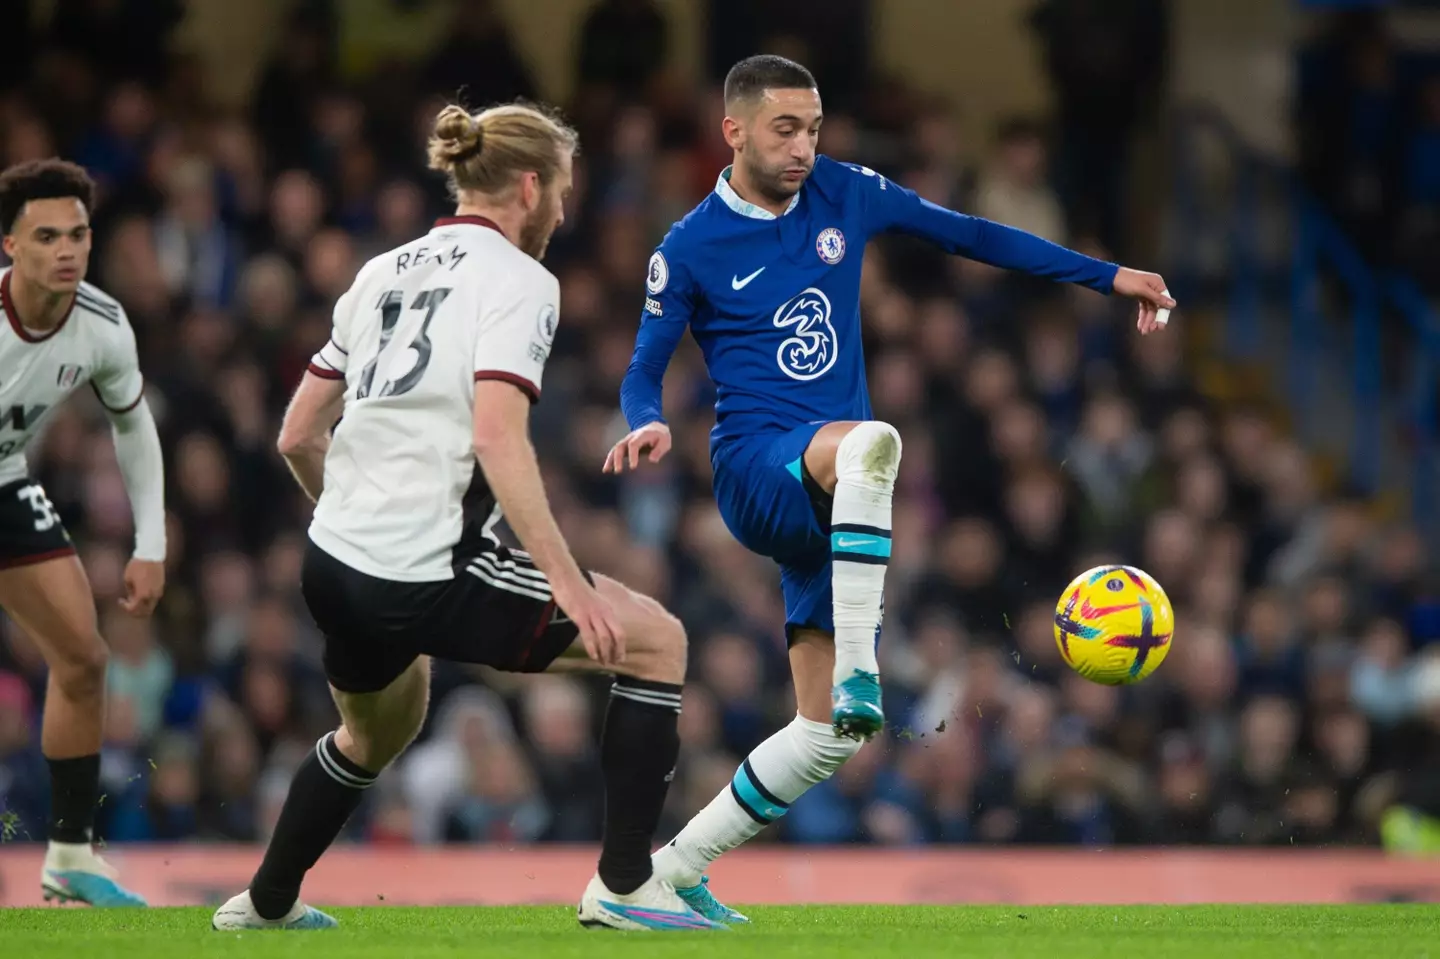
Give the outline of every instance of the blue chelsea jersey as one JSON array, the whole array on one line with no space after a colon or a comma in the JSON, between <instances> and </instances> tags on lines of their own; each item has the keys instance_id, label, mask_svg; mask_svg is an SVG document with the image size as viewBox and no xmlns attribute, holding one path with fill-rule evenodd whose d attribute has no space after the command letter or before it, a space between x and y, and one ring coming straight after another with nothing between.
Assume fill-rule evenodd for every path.
<instances>
[{"instance_id":1,"label":"blue chelsea jersey","mask_svg":"<svg viewBox=\"0 0 1440 959\"><path fill-rule=\"evenodd\" d=\"M868 169L819 156L808 179L784 213L777 217L743 200L729 185L727 168L711 194L672 228L650 260L637 345L621 391L621 405L632 429L662 419L661 382L670 358L687 326L699 345L717 393L712 449L733 436L791 429L809 422L870 419L859 311L861 271L866 242L877 233L904 232L929 240L947 251L989 263L1109 292L1117 267L1068 250L1018 230L941 208Z\"/></svg>"}]
</instances>

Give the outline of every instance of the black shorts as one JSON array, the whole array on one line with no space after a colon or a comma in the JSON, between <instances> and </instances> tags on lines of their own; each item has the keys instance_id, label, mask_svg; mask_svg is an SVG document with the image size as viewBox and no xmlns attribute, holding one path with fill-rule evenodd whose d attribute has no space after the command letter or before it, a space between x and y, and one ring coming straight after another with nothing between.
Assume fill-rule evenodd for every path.
<instances>
[{"instance_id":1,"label":"black shorts","mask_svg":"<svg viewBox=\"0 0 1440 959\"><path fill-rule=\"evenodd\" d=\"M0 569L24 566L75 553L75 547L59 516L39 483L27 478L0 486Z\"/></svg>"},{"instance_id":2,"label":"black shorts","mask_svg":"<svg viewBox=\"0 0 1440 959\"><path fill-rule=\"evenodd\" d=\"M537 570L527 553L490 543L458 564L454 579L435 582L400 582L376 578L351 568L312 543L308 543L302 569L302 591L309 611L325 637L324 666L331 685L346 693L369 693L386 688L422 654L459 663L480 664L511 672L542 672L577 639L578 629L558 610L543 574Z\"/></svg>"}]
</instances>

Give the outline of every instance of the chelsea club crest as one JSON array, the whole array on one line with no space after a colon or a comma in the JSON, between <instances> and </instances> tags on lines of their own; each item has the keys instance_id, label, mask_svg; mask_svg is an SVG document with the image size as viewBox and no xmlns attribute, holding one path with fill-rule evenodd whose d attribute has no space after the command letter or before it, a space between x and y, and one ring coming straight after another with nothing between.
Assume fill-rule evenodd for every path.
<instances>
[{"instance_id":1,"label":"chelsea club crest","mask_svg":"<svg viewBox=\"0 0 1440 959\"><path fill-rule=\"evenodd\" d=\"M822 230L817 237L816 248L819 257L827 264L834 265L840 262L845 255L846 245L843 233L834 227Z\"/></svg>"}]
</instances>

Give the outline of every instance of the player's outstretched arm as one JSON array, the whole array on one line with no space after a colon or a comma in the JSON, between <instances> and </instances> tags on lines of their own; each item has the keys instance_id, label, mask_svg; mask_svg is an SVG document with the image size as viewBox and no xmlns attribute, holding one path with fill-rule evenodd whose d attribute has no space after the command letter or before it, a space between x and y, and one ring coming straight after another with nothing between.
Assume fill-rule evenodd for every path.
<instances>
[{"instance_id":1,"label":"player's outstretched arm","mask_svg":"<svg viewBox=\"0 0 1440 959\"><path fill-rule=\"evenodd\" d=\"M117 459L131 506L135 529L135 552L124 573L125 595L119 604L126 612L141 616L151 614L163 593L165 584L166 528L163 453L154 418L143 395L127 410L106 409L111 425Z\"/></svg>"},{"instance_id":2,"label":"player's outstretched arm","mask_svg":"<svg viewBox=\"0 0 1440 959\"><path fill-rule=\"evenodd\" d=\"M1175 304L1162 277L1090 257L1014 227L952 211L924 199L917 194L863 167L850 166L857 177L868 233L903 232L930 241L946 251L995 266L1063 282L1075 283L1105 294L1116 293L1139 301L1138 328L1145 334L1164 326Z\"/></svg>"},{"instance_id":3,"label":"player's outstretched arm","mask_svg":"<svg viewBox=\"0 0 1440 959\"><path fill-rule=\"evenodd\" d=\"M345 385L344 378L319 375L307 370L286 411L277 444L278 450L301 487L313 502L318 500L323 490L325 456L329 448L331 430L343 412Z\"/></svg>"},{"instance_id":4,"label":"player's outstretched arm","mask_svg":"<svg viewBox=\"0 0 1440 959\"><path fill-rule=\"evenodd\" d=\"M625 640L616 612L583 576L558 527L549 504L535 451L529 439L530 397L510 381L486 378L475 383L474 446L481 468L508 524L549 582L555 602L574 622L590 657L607 666L624 660Z\"/></svg>"}]
</instances>

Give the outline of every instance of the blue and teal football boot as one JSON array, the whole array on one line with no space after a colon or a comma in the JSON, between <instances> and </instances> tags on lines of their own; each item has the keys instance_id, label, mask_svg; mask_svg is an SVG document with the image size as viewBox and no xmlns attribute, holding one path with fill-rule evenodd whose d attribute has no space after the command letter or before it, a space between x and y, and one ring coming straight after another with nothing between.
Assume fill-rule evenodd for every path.
<instances>
[{"instance_id":1,"label":"blue and teal football boot","mask_svg":"<svg viewBox=\"0 0 1440 959\"><path fill-rule=\"evenodd\" d=\"M847 679L832 688L832 725L837 735L863 741L868 740L881 731L885 720L882 705L882 694L878 675L857 669Z\"/></svg>"}]
</instances>

